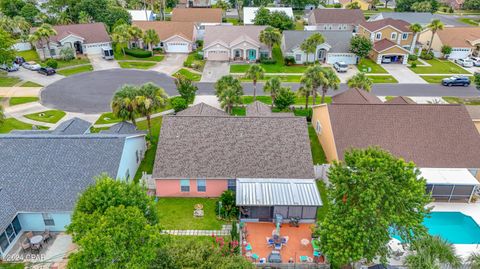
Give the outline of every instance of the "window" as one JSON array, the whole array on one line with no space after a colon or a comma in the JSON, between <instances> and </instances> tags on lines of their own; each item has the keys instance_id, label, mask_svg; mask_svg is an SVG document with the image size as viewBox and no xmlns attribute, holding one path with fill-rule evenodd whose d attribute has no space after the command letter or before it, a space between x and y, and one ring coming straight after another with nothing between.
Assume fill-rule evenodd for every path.
<instances>
[{"instance_id":1,"label":"window","mask_svg":"<svg viewBox=\"0 0 480 269\"><path fill-rule=\"evenodd\" d=\"M382 36L382 33L380 32L375 34L375 38L378 40L380 40Z\"/></svg>"},{"instance_id":2,"label":"window","mask_svg":"<svg viewBox=\"0 0 480 269\"><path fill-rule=\"evenodd\" d=\"M55 56L56 54L56 53L55 49L50 49L50 56Z\"/></svg>"},{"instance_id":3,"label":"window","mask_svg":"<svg viewBox=\"0 0 480 269\"><path fill-rule=\"evenodd\" d=\"M136 151L136 161L137 165L139 161L139 153L137 149Z\"/></svg>"},{"instance_id":4,"label":"window","mask_svg":"<svg viewBox=\"0 0 480 269\"><path fill-rule=\"evenodd\" d=\"M236 179L228 179L228 185L227 189L232 191L236 191Z\"/></svg>"},{"instance_id":5,"label":"window","mask_svg":"<svg viewBox=\"0 0 480 269\"><path fill-rule=\"evenodd\" d=\"M206 179L197 179L197 192L206 192Z\"/></svg>"},{"instance_id":6,"label":"window","mask_svg":"<svg viewBox=\"0 0 480 269\"><path fill-rule=\"evenodd\" d=\"M128 181L130 177L129 169L127 169L125 176L125 180L127 180Z\"/></svg>"},{"instance_id":7,"label":"window","mask_svg":"<svg viewBox=\"0 0 480 269\"><path fill-rule=\"evenodd\" d=\"M392 32L391 35L391 40L396 40L397 38L397 33L396 32Z\"/></svg>"},{"instance_id":8,"label":"window","mask_svg":"<svg viewBox=\"0 0 480 269\"><path fill-rule=\"evenodd\" d=\"M180 182L181 190L181 192L190 192L190 180L186 179L182 179Z\"/></svg>"},{"instance_id":9,"label":"window","mask_svg":"<svg viewBox=\"0 0 480 269\"><path fill-rule=\"evenodd\" d=\"M300 62L301 61L302 55L300 54L295 54L295 60L296 62Z\"/></svg>"},{"instance_id":10,"label":"window","mask_svg":"<svg viewBox=\"0 0 480 269\"><path fill-rule=\"evenodd\" d=\"M322 127L320 121L317 120L316 125L316 132L319 134L321 134L322 130Z\"/></svg>"},{"instance_id":11,"label":"window","mask_svg":"<svg viewBox=\"0 0 480 269\"><path fill-rule=\"evenodd\" d=\"M406 40L408 37L408 33L403 33L402 36L402 40Z\"/></svg>"},{"instance_id":12,"label":"window","mask_svg":"<svg viewBox=\"0 0 480 269\"><path fill-rule=\"evenodd\" d=\"M42 215L44 222L45 226L55 226L55 223L53 217L52 218L51 214L47 213L42 213Z\"/></svg>"},{"instance_id":13,"label":"window","mask_svg":"<svg viewBox=\"0 0 480 269\"><path fill-rule=\"evenodd\" d=\"M269 58L269 53L266 51L261 51L260 53L260 57L263 58Z\"/></svg>"},{"instance_id":14,"label":"window","mask_svg":"<svg viewBox=\"0 0 480 269\"><path fill-rule=\"evenodd\" d=\"M0 234L0 249L3 251L1 252L5 252L8 247L10 244L5 233L6 232L4 232Z\"/></svg>"}]
</instances>

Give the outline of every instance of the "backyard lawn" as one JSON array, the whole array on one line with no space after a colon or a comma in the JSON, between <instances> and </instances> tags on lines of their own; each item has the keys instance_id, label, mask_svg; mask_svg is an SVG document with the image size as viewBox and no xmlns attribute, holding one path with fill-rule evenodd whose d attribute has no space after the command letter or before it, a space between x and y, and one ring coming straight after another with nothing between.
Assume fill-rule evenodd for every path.
<instances>
[{"instance_id":1,"label":"backyard lawn","mask_svg":"<svg viewBox=\"0 0 480 269\"><path fill-rule=\"evenodd\" d=\"M435 84L439 84L441 83L442 79L447 78L452 76L421 76L421 78L429 83Z\"/></svg>"},{"instance_id":2,"label":"backyard lawn","mask_svg":"<svg viewBox=\"0 0 480 269\"><path fill-rule=\"evenodd\" d=\"M227 23L232 23L234 25L239 25L240 23L238 19L239 18L227 18L226 21L227 19Z\"/></svg>"},{"instance_id":3,"label":"backyard lawn","mask_svg":"<svg viewBox=\"0 0 480 269\"><path fill-rule=\"evenodd\" d=\"M322 202L322 206L317 209L317 221L323 221L329 209L329 202L327 194L327 189L326 185L323 181L319 180L317 182L316 180L318 190L319 190L320 195Z\"/></svg>"},{"instance_id":4,"label":"backyard lawn","mask_svg":"<svg viewBox=\"0 0 480 269\"><path fill-rule=\"evenodd\" d=\"M152 130L152 137L150 140L150 145L145 154L144 158L141 163L135 175L134 182L138 182L142 175L142 171L146 171L149 175L152 173L154 164L159 135L161 127L162 121L162 117L151 118ZM137 129L142 130L148 130L147 120L137 122Z\"/></svg>"},{"instance_id":5,"label":"backyard lawn","mask_svg":"<svg viewBox=\"0 0 480 269\"><path fill-rule=\"evenodd\" d=\"M308 125L308 130L312 155L314 165L315 164L322 164L327 163L326 157L322 147L319 141L316 133L315 130L311 124Z\"/></svg>"},{"instance_id":6,"label":"backyard lawn","mask_svg":"<svg viewBox=\"0 0 480 269\"><path fill-rule=\"evenodd\" d=\"M41 122L52 123L57 123L60 119L64 117L66 113L64 111L58 110L49 110L38 113L34 113L25 115L23 116L29 119Z\"/></svg>"},{"instance_id":7,"label":"backyard lawn","mask_svg":"<svg viewBox=\"0 0 480 269\"><path fill-rule=\"evenodd\" d=\"M42 87L44 86L37 83L29 81L28 81L24 82L24 83L19 86L21 87Z\"/></svg>"},{"instance_id":8,"label":"backyard lawn","mask_svg":"<svg viewBox=\"0 0 480 269\"><path fill-rule=\"evenodd\" d=\"M373 76L368 76L373 82L374 83L380 84L381 83L398 83L398 82L393 76L387 75L382 75L376 76L377 75Z\"/></svg>"},{"instance_id":9,"label":"backyard lawn","mask_svg":"<svg viewBox=\"0 0 480 269\"><path fill-rule=\"evenodd\" d=\"M173 75L175 77L182 76L192 81L200 81L202 75L200 74L189 71L188 69L182 68Z\"/></svg>"},{"instance_id":10,"label":"backyard lawn","mask_svg":"<svg viewBox=\"0 0 480 269\"><path fill-rule=\"evenodd\" d=\"M38 101L40 99L37 97L12 97L10 98L9 99L9 105L12 106Z\"/></svg>"},{"instance_id":11,"label":"backyard lawn","mask_svg":"<svg viewBox=\"0 0 480 269\"><path fill-rule=\"evenodd\" d=\"M445 101L451 104L456 104L473 105L480 105L480 98L478 97L473 97L465 98L446 96L448 97L442 97Z\"/></svg>"},{"instance_id":12,"label":"backyard lawn","mask_svg":"<svg viewBox=\"0 0 480 269\"><path fill-rule=\"evenodd\" d=\"M21 82L21 79L17 78L19 77L14 77L2 75L0 73L0 87L11 87L20 82Z\"/></svg>"},{"instance_id":13,"label":"backyard lawn","mask_svg":"<svg viewBox=\"0 0 480 269\"><path fill-rule=\"evenodd\" d=\"M8 133L13 130L30 130L32 129L32 125L27 123L22 122L14 118L7 118L1 126L0 124L0 133ZM40 130L41 129L49 129L47 128L42 126L38 126Z\"/></svg>"},{"instance_id":14,"label":"backyard lawn","mask_svg":"<svg viewBox=\"0 0 480 269\"><path fill-rule=\"evenodd\" d=\"M76 74L93 71L93 69L92 65L84 65L86 66L81 66L60 70L57 71L58 74L66 76L70 76Z\"/></svg>"},{"instance_id":15,"label":"backyard lawn","mask_svg":"<svg viewBox=\"0 0 480 269\"><path fill-rule=\"evenodd\" d=\"M231 115L238 116L246 116L246 108L244 107L234 107L233 106Z\"/></svg>"},{"instance_id":16,"label":"backyard lawn","mask_svg":"<svg viewBox=\"0 0 480 269\"><path fill-rule=\"evenodd\" d=\"M157 205L157 210L159 217L159 222L162 229L171 230L220 230L222 225L226 222L217 219L215 214L216 206L216 199L202 198L159 198ZM194 206L197 204L203 204L204 214L205 214L203 218L197 218L193 217Z\"/></svg>"},{"instance_id":17,"label":"backyard lawn","mask_svg":"<svg viewBox=\"0 0 480 269\"><path fill-rule=\"evenodd\" d=\"M142 69L148 69L156 65L156 63L152 62L143 62L140 61L136 62L118 62L121 68L125 68Z\"/></svg>"},{"instance_id":18,"label":"backyard lawn","mask_svg":"<svg viewBox=\"0 0 480 269\"><path fill-rule=\"evenodd\" d=\"M469 72L464 69L456 64L447 60L431 59L433 60L423 60L432 66L425 66L409 67L412 71L418 74L469 74Z\"/></svg>"},{"instance_id":19,"label":"backyard lawn","mask_svg":"<svg viewBox=\"0 0 480 269\"><path fill-rule=\"evenodd\" d=\"M362 59L360 59L360 60L357 67L359 71L366 73L379 73L383 74L384 73L388 73L382 66L376 63L370 59L366 58Z\"/></svg>"}]
</instances>

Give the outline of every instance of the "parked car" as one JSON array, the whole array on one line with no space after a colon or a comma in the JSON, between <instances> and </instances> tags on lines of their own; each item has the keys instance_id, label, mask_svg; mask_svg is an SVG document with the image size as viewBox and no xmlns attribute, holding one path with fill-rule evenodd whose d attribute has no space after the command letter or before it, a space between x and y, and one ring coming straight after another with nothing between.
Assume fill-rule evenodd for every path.
<instances>
[{"instance_id":1,"label":"parked car","mask_svg":"<svg viewBox=\"0 0 480 269\"><path fill-rule=\"evenodd\" d=\"M2 69L8 72L12 72L20 70L19 69L19 65L18 65L15 63L13 63L9 65L4 63L0 67L0 69Z\"/></svg>"},{"instance_id":2,"label":"parked car","mask_svg":"<svg viewBox=\"0 0 480 269\"><path fill-rule=\"evenodd\" d=\"M20 56L16 56L14 62L15 63L18 65L22 65L25 61L25 60L24 58Z\"/></svg>"},{"instance_id":3,"label":"parked car","mask_svg":"<svg viewBox=\"0 0 480 269\"><path fill-rule=\"evenodd\" d=\"M445 78L442 81L442 85L445 86L469 86L471 82L470 83L470 78L469 78L465 76L451 76L453 77Z\"/></svg>"},{"instance_id":4,"label":"parked car","mask_svg":"<svg viewBox=\"0 0 480 269\"><path fill-rule=\"evenodd\" d=\"M44 75L48 76L50 75L54 75L56 73L55 69L48 67L41 67L37 72Z\"/></svg>"},{"instance_id":5,"label":"parked car","mask_svg":"<svg viewBox=\"0 0 480 269\"><path fill-rule=\"evenodd\" d=\"M474 64L472 60L467 58L463 59L456 59L455 62L456 63L460 65L460 66L467 67L473 67Z\"/></svg>"},{"instance_id":6,"label":"parked car","mask_svg":"<svg viewBox=\"0 0 480 269\"><path fill-rule=\"evenodd\" d=\"M480 66L480 57L470 57L470 58L472 61L475 67L476 66Z\"/></svg>"},{"instance_id":7,"label":"parked car","mask_svg":"<svg viewBox=\"0 0 480 269\"><path fill-rule=\"evenodd\" d=\"M37 63L33 61L28 61L30 62L24 62L22 65L22 67L26 68L26 69L34 71L38 71L41 67L39 63L38 65Z\"/></svg>"},{"instance_id":8,"label":"parked car","mask_svg":"<svg viewBox=\"0 0 480 269\"><path fill-rule=\"evenodd\" d=\"M347 72L348 70L348 65L344 62L335 62L333 66L337 72L341 73L342 72Z\"/></svg>"},{"instance_id":9,"label":"parked car","mask_svg":"<svg viewBox=\"0 0 480 269\"><path fill-rule=\"evenodd\" d=\"M103 48L102 51L102 58L107 59L105 60L110 60L114 59L114 53L112 48Z\"/></svg>"}]
</instances>

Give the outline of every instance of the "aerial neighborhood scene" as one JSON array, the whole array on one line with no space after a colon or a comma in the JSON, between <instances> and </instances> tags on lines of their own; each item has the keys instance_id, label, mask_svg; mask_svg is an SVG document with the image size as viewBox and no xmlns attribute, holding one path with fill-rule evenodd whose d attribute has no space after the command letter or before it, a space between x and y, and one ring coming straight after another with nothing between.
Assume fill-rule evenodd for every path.
<instances>
[{"instance_id":1,"label":"aerial neighborhood scene","mask_svg":"<svg viewBox=\"0 0 480 269\"><path fill-rule=\"evenodd\" d=\"M19 0L0 0L0 269L187 269L480 269L480 0Z\"/></svg>"}]
</instances>

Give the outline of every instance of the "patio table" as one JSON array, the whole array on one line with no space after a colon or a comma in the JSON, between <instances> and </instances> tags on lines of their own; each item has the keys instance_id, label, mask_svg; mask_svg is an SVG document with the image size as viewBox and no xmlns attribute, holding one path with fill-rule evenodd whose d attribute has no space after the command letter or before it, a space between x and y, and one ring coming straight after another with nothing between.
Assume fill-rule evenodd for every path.
<instances>
[{"instance_id":1,"label":"patio table","mask_svg":"<svg viewBox=\"0 0 480 269\"><path fill-rule=\"evenodd\" d=\"M307 246L310 242L308 239L304 238L305 239L301 239L301 241L300 241L303 246Z\"/></svg>"},{"instance_id":2,"label":"patio table","mask_svg":"<svg viewBox=\"0 0 480 269\"><path fill-rule=\"evenodd\" d=\"M41 235L37 235L30 238L30 243L33 244L38 244L42 242L43 238L43 236Z\"/></svg>"}]
</instances>

